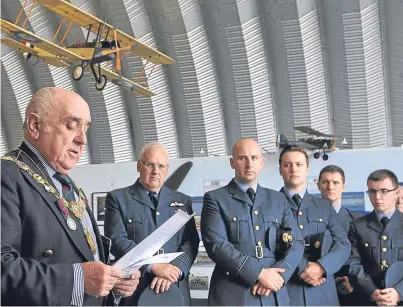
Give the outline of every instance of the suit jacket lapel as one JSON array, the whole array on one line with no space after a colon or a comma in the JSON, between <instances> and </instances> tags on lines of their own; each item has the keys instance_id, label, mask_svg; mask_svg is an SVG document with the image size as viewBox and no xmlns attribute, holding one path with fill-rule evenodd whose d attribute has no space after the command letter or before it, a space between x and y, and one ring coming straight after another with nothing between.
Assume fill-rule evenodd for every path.
<instances>
[{"instance_id":1,"label":"suit jacket lapel","mask_svg":"<svg viewBox=\"0 0 403 307\"><path fill-rule=\"evenodd\" d=\"M300 205L300 210L306 209L308 207L313 204L314 204L315 200L313 196L306 191L304 196Z\"/></svg>"},{"instance_id":2,"label":"suit jacket lapel","mask_svg":"<svg viewBox=\"0 0 403 307\"><path fill-rule=\"evenodd\" d=\"M38 175L44 176L47 181L56 189L56 188L52 180L44 166L36 154L32 152L30 148L27 146L25 142L24 142L20 145L19 149L21 152L18 159L22 161L29 166L34 172L40 174Z\"/></svg>"},{"instance_id":3,"label":"suit jacket lapel","mask_svg":"<svg viewBox=\"0 0 403 307\"><path fill-rule=\"evenodd\" d=\"M158 200L158 207L163 206L169 206L171 201L172 201L172 194L171 190L164 185L163 185L160 190Z\"/></svg>"},{"instance_id":4,"label":"suit jacket lapel","mask_svg":"<svg viewBox=\"0 0 403 307\"><path fill-rule=\"evenodd\" d=\"M350 222L351 224L352 219L347 210L344 206L341 206L340 210L338 214L339 218L339 220L341 223L344 229L348 232L349 226Z\"/></svg>"},{"instance_id":5,"label":"suit jacket lapel","mask_svg":"<svg viewBox=\"0 0 403 307\"><path fill-rule=\"evenodd\" d=\"M67 227L66 220L63 213L61 212L60 205L57 198L52 194L46 191L44 187L40 184L25 171L20 170L25 178L29 181L33 188L41 195L45 202L50 208L61 225L73 243L81 253L85 259L89 260L93 260L93 256L90 250L83 234L76 230L74 232ZM35 173L38 173L38 167L41 168L42 164L34 153L24 144L25 148L22 147L25 154L21 154L19 157L21 161L28 165ZM38 175L45 176L49 183L53 186L53 182L50 178L45 168L40 170L43 172Z\"/></svg>"},{"instance_id":6,"label":"suit jacket lapel","mask_svg":"<svg viewBox=\"0 0 403 307\"><path fill-rule=\"evenodd\" d=\"M266 191L259 185L257 185L257 188L254 205L254 208L258 208L260 206L266 201L269 199L266 195Z\"/></svg>"},{"instance_id":7,"label":"suit jacket lapel","mask_svg":"<svg viewBox=\"0 0 403 307\"><path fill-rule=\"evenodd\" d=\"M367 226L371 228L376 231L376 232L381 233L383 232L383 228L381 223L378 220L375 211L372 211L371 213L367 215L368 221Z\"/></svg>"},{"instance_id":8,"label":"suit jacket lapel","mask_svg":"<svg viewBox=\"0 0 403 307\"><path fill-rule=\"evenodd\" d=\"M138 180L137 180L134 185L130 188L130 193L132 194L132 198L138 202L139 202L149 207L150 209L155 210L154 205L152 204L150 199L146 191Z\"/></svg>"},{"instance_id":9,"label":"suit jacket lapel","mask_svg":"<svg viewBox=\"0 0 403 307\"><path fill-rule=\"evenodd\" d=\"M244 202L248 204L249 206L253 206L253 204L251 200L245 192L239 188L239 187L234 180L233 178L230 183L228 185L228 191L231 195L232 193L232 197L242 202Z\"/></svg>"}]
</instances>

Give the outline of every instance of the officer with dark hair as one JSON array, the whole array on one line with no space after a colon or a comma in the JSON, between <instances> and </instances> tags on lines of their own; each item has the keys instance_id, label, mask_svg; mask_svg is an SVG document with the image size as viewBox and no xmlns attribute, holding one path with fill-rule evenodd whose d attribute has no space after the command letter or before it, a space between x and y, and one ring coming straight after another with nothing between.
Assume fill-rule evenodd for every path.
<instances>
[{"instance_id":1,"label":"officer with dark hair","mask_svg":"<svg viewBox=\"0 0 403 307\"><path fill-rule=\"evenodd\" d=\"M320 190L322 199L330 200L339 217L342 226L347 234L352 221L363 215L364 213L353 211L343 206L342 201L342 193L346 190L345 175L343 169L335 165L328 165L320 171L318 183L318 189ZM362 294L362 289L359 287L354 288L352 287L347 275L348 271L348 267L346 264L340 271L335 274L338 294L340 305L345 306L360 305L360 297Z\"/></svg>"}]
</instances>

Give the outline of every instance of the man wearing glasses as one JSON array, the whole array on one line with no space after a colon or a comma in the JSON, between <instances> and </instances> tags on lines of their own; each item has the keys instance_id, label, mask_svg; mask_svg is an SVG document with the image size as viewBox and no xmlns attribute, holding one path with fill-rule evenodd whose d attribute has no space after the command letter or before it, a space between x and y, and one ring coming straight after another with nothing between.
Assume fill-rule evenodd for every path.
<instances>
[{"instance_id":1,"label":"man wearing glasses","mask_svg":"<svg viewBox=\"0 0 403 307\"><path fill-rule=\"evenodd\" d=\"M377 305L381 305L394 306L403 300L403 271L393 273L398 275L400 281L393 287L385 288L384 285L385 274L389 266L398 261L403 261L403 214L396 209L397 200L399 196L398 187L398 181L396 175L389 170L382 169L374 171L370 174L367 180L368 194L372 205L375 209L371 213L359 218L352 222L349 232L349 237L352 247L351 255L349 260L350 266L350 275L368 294L366 302L363 296L362 301L363 305L372 305L376 302Z\"/></svg>"},{"instance_id":2,"label":"man wearing glasses","mask_svg":"<svg viewBox=\"0 0 403 307\"><path fill-rule=\"evenodd\" d=\"M107 194L106 201L105 235L111 238L112 242L111 252L116 259L120 258L149 235L179 210L183 210L189 214L193 214L191 198L188 196L164 186L164 181L168 173L168 153L165 147L159 143L145 144L140 153L140 158L137 164L137 170L140 175L137 181L131 186L115 190ZM185 252L169 264L153 264L145 268L137 290L132 297L127 299L126 305L138 305L139 298L143 291L149 288L153 289L156 295L168 291L171 285L176 285L182 293L186 305L190 305L190 293L188 281L189 271L196 257L199 243L199 238L196 228L194 219L191 219L183 228L160 249L159 253Z\"/></svg>"}]
</instances>

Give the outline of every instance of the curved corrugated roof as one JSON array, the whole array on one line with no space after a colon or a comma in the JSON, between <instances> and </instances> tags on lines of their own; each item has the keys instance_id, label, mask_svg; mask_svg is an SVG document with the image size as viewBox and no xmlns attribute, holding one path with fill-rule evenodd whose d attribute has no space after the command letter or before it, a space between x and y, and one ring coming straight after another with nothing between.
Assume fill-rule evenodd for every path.
<instances>
[{"instance_id":1,"label":"curved corrugated roof","mask_svg":"<svg viewBox=\"0 0 403 307\"><path fill-rule=\"evenodd\" d=\"M25 61L20 54L2 45L1 132L1 154L17 146L22 139L22 126L25 108L33 92L44 86L58 86L78 91L90 105L93 123L89 133L88 145L80 163L111 163L137 160L142 144L158 140L166 145L171 158L229 154L233 143L241 137L254 137L268 152L275 149L275 135L281 133L291 139L299 136L292 127L306 125L325 133L331 133L347 138L349 148L400 146L403 142L403 11L403 3L398 0L341 1L253 0L113 0L71 0L72 4L100 17L143 42L164 52L176 61L175 65L155 67L147 85L158 95L150 98L132 96L111 83L101 93L94 88L94 80L87 77L76 83L71 76L71 69L55 68L33 60ZM52 39L61 18L43 7L36 6L28 23L28 29L45 38ZM127 53L123 61L123 74L135 80L145 61ZM2 19L14 21L25 0L2 2ZM86 32L74 25L66 39L67 44L85 40ZM148 65L147 73L153 69Z\"/></svg>"}]
</instances>

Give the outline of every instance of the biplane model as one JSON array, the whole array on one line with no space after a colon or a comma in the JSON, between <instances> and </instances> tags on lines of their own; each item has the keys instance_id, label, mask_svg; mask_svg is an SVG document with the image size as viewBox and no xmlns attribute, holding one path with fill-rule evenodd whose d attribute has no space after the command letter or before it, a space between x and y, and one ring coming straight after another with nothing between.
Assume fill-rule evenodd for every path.
<instances>
[{"instance_id":1,"label":"biplane model","mask_svg":"<svg viewBox=\"0 0 403 307\"><path fill-rule=\"evenodd\" d=\"M25 0L24 4L14 23L1 19L1 29L11 35L9 38L2 38L1 43L22 53L27 59L34 57L50 65L58 67L73 67L72 78L78 81L83 77L86 71L90 70L95 80L95 88L102 91L105 87L108 79L113 83L135 94L149 97L156 94L145 86L139 83L143 76L147 81L157 64L173 64L174 62L170 57L142 43L133 37L113 27L100 19L63 0L34 0L28 10L28 0ZM51 42L25 29L33 7L38 3L60 15L62 19ZM146 62L134 81L122 76L121 69L121 60L126 51L144 59ZM87 30L86 42L77 41L74 45L69 46L63 45L73 22ZM115 71L110 70L101 65L111 61L115 62ZM57 39L66 20L70 20L59 42ZM25 9L28 11L25 20L18 25ZM153 65L147 77L146 68L149 63ZM90 41L90 32L96 33L96 39Z\"/></svg>"},{"instance_id":2,"label":"biplane model","mask_svg":"<svg viewBox=\"0 0 403 307\"><path fill-rule=\"evenodd\" d=\"M328 160L328 153L333 152L336 142L336 135L325 134L309 127L305 126L298 126L293 129L301 132L307 136L303 138L300 138L295 141L289 141L283 134L277 135L276 146L281 149L286 147L288 145L295 145L304 149L312 151L315 159L319 158L323 151L322 157L324 161Z\"/></svg>"}]
</instances>

